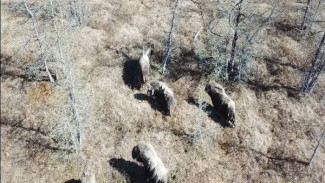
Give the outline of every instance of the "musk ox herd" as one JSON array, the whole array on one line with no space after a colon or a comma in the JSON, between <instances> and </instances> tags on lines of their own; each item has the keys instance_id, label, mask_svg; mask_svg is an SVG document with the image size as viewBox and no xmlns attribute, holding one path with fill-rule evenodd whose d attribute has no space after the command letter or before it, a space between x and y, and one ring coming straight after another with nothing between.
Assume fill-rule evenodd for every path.
<instances>
[{"instance_id":1,"label":"musk ox herd","mask_svg":"<svg viewBox=\"0 0 325 183\"><path fill-rule=\"evenodd\" d=\"M147 50L143 49L141 58L137 61L140 66L142 74L142 78L143 82L147 87L147 95L154 98L159 105L163 106L163 110L166 114L171 116L175 108L177 101L171 88L165 83L161 81L156 79L152 80L148 80L150 72L150 54L153 50L153 44ZM229 126L234 127L235 125L235 103L225 92L224 88L219 84L213 81L211 81L206 85L205 90L210 97L212 101L214 109L222 116L225 118Z\"/></svg>"},{"instance_id":2,"label":"musk ox herd","mask_svg":"<svg viewBox=\"0 0 325 183\"><path fill-rule=\"evenodd\" d=\"M145 50L143 47L142 54L140 59L133 62L139 62L135 65L139 65L142 79L141 85L145 84L147 87L147 95L154 98L159 105L162 106L162 111L164 111L166 115L170 115L171 116L175 108L177 101L171 88L167 84L162 81L158 79L149 80L150 68L150 56L153 52L154 45L149 45L151 46ZM235 123L235 103L225 92L224 88L219 84L213 81L206 85L205 90L211 98L214 108L219 114L225 118L229 126L234 127Z\"/></svg>"},{"instance_id":3,"label":"musk ox herd","mask_svg":"<svg viewBox=\"0 0 325 183\"><path fill-rule=\"evenodd\" d=\"M147 94L149 97L153 97L158 104L163 107L163 112L164 110L166 115L172 116L174 110L177 103L177 101L171 88L167 84L162 81L155 79L149 81L150 67L150 54L153 48L152 44L146 51L143 49L141 58L138 60L141 70L143 78L143 82L147 88ZM143 164L145 170L145 174L148 182L157 183L167 183L169 178L168 174L168 170L162 162L158 155L153 146L148 143L141 141L133 148L132 153L132 157L139 162ZM227 124L231 127L235 127L235 102L225 93L225 89L219 84L211 80L205 87L205 91L211 98L214 109L226 120Z\"/></svg>"},{"instance_id":4,"label":"musk ox herd","mask_svg":"<svg viewBox=\"0 0 325 183\"><path fill-rule=\"evenodd\" d=\"M166 115L172 116L174 110L177 103L175 96L171 88L167 84L162 81L155 79L149 81L150 67L150 54L153 48L152 44L146 51L143 49L141 58L135 62L141 69L142 83L141 87L145 84L147 88L147 95L153 98L160 106L164 106L162 110L164 110ZM163 163L153 146L148 143L142 141L132 148L132 157L137 161L143 165L147 182L154 183L168 183L169 179L168 170ZM211 98L214 110L222 116L230 127L235 127L235 102L225 93L225 89L219 84L213 81L212 81L205 85L205 91ZM86 176L87 182L95 183L94 176Z\"/></svg>"}]
</instances>

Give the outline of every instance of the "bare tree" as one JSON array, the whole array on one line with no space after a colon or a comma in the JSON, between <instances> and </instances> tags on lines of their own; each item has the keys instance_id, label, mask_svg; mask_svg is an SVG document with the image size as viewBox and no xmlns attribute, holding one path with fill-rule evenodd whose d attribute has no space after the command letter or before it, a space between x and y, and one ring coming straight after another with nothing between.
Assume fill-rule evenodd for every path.
<instances>
[{"instance_id":1,"label":"bare tree","mask_svg":"<svg viewBox=\"0 0 325 183\"><path fill-rule=\"evenodd\" d=\"M66 55L63 50L62 40L62 36L56 23L55 20L57 16L54 11L55 6L54 8L53 2L54 1L50 0L51 7L52 23L55 30L57 41L57 47L59 58L60 63L63 65L63 75L64 75L63 79L65 79L67 84L67 89L70 101L71 112L72 118L75 124L76 128L76 137L74 137L73 132L70 131L74 129L68 123L69 127L70 133L74 141L75 149L76 152L79 152L81 148L82 144L81 132L80 128L81 124L80 116L76 105L76 98L74 90L73 81L73 75L71 69L71 64L69 63L70 59ZM59 13L62 13L60 8ZM73 13L72 16L74 16Z\"/></svg>"},{"instance_id":2,"label":"bare tree","mask_svg":"<svg viewBox=\"0 0 325 183\"><path fill-rule=\"evenodd\" d=\"M54 78L56 79L55 89L65 91L68 99L67 103L62 105L60 111L57 115L56 124L46 135L47 135L54 139L60 139L65 149L74 149L77 154L81 151L82 147L83 132L82 129L83 122L87 119L89 107L87 100L89 96L89 92L81 93L84 92L78 89L81 87L78 77L75 73L76 61L71 48L71 36L75 34L78 30L77 26L81 26L87 23L87 14L85 8L84 0L72 0L68 1L50 0L44 6L39 4L35 5L24 2L25 7L33 23L33 29L36 39L40 46L41 55L40 55L42 63L45 65L45 71L47 74L50 81L54 83ZM27 69L28 78L39 78L44 81L44 72L39 71L38 73L32 72L34 67L28 67L31 69ZM25 77L24 71L18 72L20 76ZM51 60L51 66L47 62L49 57ZM39 21L41 26L37 25L37 20ZM54 77L51 72L57 73ZM14 72L9 70L9 74Z\"/></svg>"},{"instance_id":3,"label":"bare tree","mask_svg":"<svg viewBox=\"0 0 325 183\"><path fill-rule=\"evenodd\" d=\"M49 70L47 63L47 56L48 56L46 52L47 51L45 47L44 46L43 42L41 41L37 27L37 23L35 17L33 13L29 8L25 1L24 2L25 6L28 12L31 17L33 23L33 27L37 41L39 42L41 53L41 60L44 64L46 71L51 82L54 82L54 80Z\"/></svg>"},{"instance_id":4,"label":"bare tree","mask_svg":"<svg viewBox=\"0 0 325 183\"><path fill-rule=\"evenodd\" d=\"M316 17L319 15L319 12L322 12L324 5L324 0L307 0L306 5L306 6L303 12L303 16L302 21L300 27L301 30L305 30L305 32L307 32L312 29L313 24L316 23L323 22L325 21L319 20L318 21Z\"/></svg>"},{"instance_id":5,"label":"bare tree","mask_svg":"<svg viewBox=\"0 0 325 183\"><path fill-rule=\"evenodd\" d=\"M243 8L244 0L240 0L234 7L230 12L229 17L229 25L234 29L234 33L232 39L230 58L227 62L227 73L231 73L230 78L228 75L228 79L233 80L240 80L244 79L249 69L248 67L251 57L254 53L251 47L255 40L257 34L270 19L274 11L274 7L270 11L263 14L257 14L254 12L249 12L243 13ZM231 19L231 15L234 15L235 17L234 25L232 26ZM267 13L270 14L264 18ZM236 64L234 63L237 59Z\"/></svg>"},{"instance_id":6,"label":"bare tree","mask_svg":"<svg viewBox=\"0 0 325 183\"><path fill-rule=\"evenodd\" d=\"M321 40L314 57L312 61L312 64L308 70L303 74L301 87L300 88L300 92L305 93L311 93L321 73L324 71L325 67L325 55L324 51L325 39L325 31L323 36Z\"/></svg>"},{"instance_id":7,"label":"bare tree","mask_svg":"<svg viewBox=\"0 0 325 183\"><path fill-rule=\"evenodd\" d=\"M178 5L179 0L176 0L176 2L173 13L172 17L170 30L168 36L168 42L167 49L165 57L163 61L162 68L162 73L164 74L166 70L166 66L168 61L169 61L172 48L172 36L174 35L172 35L176 25L176 13Z\"/></svg>"},{"instance_id":8,"label":"bare tree","mask_svg":"<svg viewBox=\"0 0 325 183\"><path fill-rule=\"evenodd\" d=\"M231 56L229 61L228 70L233 71L234 60L235 58L237 44L238 36L238 24L239 26L241 15L242 17L241 11L241 7L244 0L240 0L235 6L234 9L237 9L236 18L235 24L234 33L232 44L231 51ZM229 17L229 25L230 23L230 15Z\"/></svg>"},{"instance_id":9,"label":"bare tree","mask_svg":"<svg viewBox=\"0 0 325 183\"><path fill-rule=\"evenodd\" d=\"M212 17L208 23L204 22L207 32L207 37L208 41L205 42L209 48L208 54L204 55L201 53L200 57L201 61L204 61L209 69L207 70L212 70L212 77L217 77L222 79L235 81L244 80L247 78L250 68L250 63L251 57L255 54L252 46L259 31L268 23L269 23L274 11L274 7L272 7L267 11L261 14L253 10L254 3L243 0L240 0L232 6L224 6L218 1L217 5L218 13L220 12L224 16L228 16L228 25L222 25L228 27L229 33L221 32L212 29L219 26L217 17Z\"/></svg>"}]
</instances>

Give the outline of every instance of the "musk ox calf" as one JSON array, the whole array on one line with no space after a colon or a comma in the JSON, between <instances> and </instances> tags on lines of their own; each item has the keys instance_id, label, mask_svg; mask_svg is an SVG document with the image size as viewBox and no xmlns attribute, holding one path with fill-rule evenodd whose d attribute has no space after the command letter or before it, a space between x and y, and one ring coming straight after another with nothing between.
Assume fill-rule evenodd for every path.
<instances>
[{"instance_id":1,"label":"musk ox calf","mask_svg":"<svg viewBox=\"0 0 325 183\"><path fill-rule=\"evenodd\" d=\"M160 158L158 157L157 153L153 147L149 144L142 141L132 149L132 157L144 165L145 173L146 176L150 183L168 183L169 176L168 175L168 170L162 162Z\"/></svg>"},{"instance_id":2,"label":"musk ox calf","mask_svg":"<svg viewBox=\"0 0 325 183\"><path fill-rule=\"evenodd\" d=\"M177 102L174 96L174 94L172 90L164 83L160 81L156 80L151 80L153 81L148 82L147 87L148 88L147 93L150 96L154 96L157 101L163 109L167 114L168 115L172 115L172 113Z\"/></svg>"},{"instance_id":3,"label":"musk ox calf","mask_svg":"<svg viewBox=\"0 0 325 183\"><path fill-rule=\"evenodd\" d=\"M153 48L153 45L152 45L145 51L143 47L143 52L141 57L139 61L139 62L141 69L143 77L143 82L146 82L148 78L150 70L150 61L149 57L151 52Z\"/></svg>"},{"instance_id":4,"label":"musk ox calf","mask_svg":"<svg viewBox=\"0 0 325 183\"><path fill-rule=\"evenodd\" d=\"M234 127L235 125L235 102L226 94L224 89L221 85L217 83L212 81L206 85L205 90L209 95L210 96L214 107L216 111L217 111L225 117L228 123L231 127Z\"/></svg>"}]
</instances>

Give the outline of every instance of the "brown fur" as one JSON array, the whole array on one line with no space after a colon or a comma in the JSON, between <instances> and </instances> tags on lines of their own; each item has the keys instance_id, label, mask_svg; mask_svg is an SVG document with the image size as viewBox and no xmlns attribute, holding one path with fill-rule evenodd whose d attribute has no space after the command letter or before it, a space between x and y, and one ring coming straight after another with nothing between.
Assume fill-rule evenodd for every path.
<instances>
[{"instance_id":1,"label":"brown fur","mask_svg":"<svg viewBox=\"0 0 325 183\"><path fill-rule=\"evenodd\" d=\"M146 143L142 141L132 149L132 157L143 164L145 169L145 173L147 177L151 183L168 183L168 181L169 177L167 168L164 165L161 160L158 156L157 153L153 147L148 143Z\"/></svg>"},{"instance_id":2,"label":"brown fur","mask_svg":"<svg viewBox=\"0 0 325 183\"><path fill-rule=\"evenodd\" d=\"M167 114L170 115L172 115L174 108L177 102L175 98L172 90L164 83L160 81L156 80L153 80L149 82L147 86L148 88L147 94L151 96L155 96L155 97L159 103L162 103L167 110Z\"/></svg>"},{"instance_id":3,"label":"brown fur","mask_svg":"<svg viewBox=\"0 0 325 183\"><path fill-rule=\"evenodd\" d=\"M231 127L234 127L235 125L235 103L225 92L224 88L220 85L217 83L213 81L206 85L205 91L208 93L211 98L213 105L216 111L217 111L225 117Z\"/></svg>"},{"instance_id":4,"label":"brown fur","mask_svg":"<svg viewBox=\"0 0 325 183\"><path fill-rule=\"evenodd\" d=\"M142 71L143 78L143 82L146 82L148 79L148 77L150 73L150 54L153 48L153 45L151 45L145 52L143 48L143 51L142 56L139 61L140 66Z\"/></svg>"}]
</instances>

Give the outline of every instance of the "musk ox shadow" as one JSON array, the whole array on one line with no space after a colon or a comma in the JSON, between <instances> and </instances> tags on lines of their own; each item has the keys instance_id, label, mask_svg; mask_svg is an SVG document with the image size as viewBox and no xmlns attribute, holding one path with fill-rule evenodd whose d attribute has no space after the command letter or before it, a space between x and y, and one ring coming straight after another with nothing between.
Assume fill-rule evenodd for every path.
<instances>
[{"instance_id":1,"label":"musk ox shadow","mask_svg":"<svg viewBox=\"0 0 325 183\"><path fill-rule=\"evenodd\" d=\"M204 101L203 101L202 105L204 106L202 109L208 116L211 119L222 126L223 127L229 127L229 124L227 120L218 112L215 109L212 105ZM198 99L192 98L194 97L189 97L187 100L188 103L197 106L199 109L199 104Z\"/></svg>"},{"instance_id":2,"label":"musk ox shadow","mask_svg":"<svg viewBox=\"0 0 325 183\"><path fill-rule=\"evenodd\" d=\"M151 108L160 112L161 114L166 115L167 115L168 112L166 108L166 104L164 102L160 102L156 100L156 99L145 94L139 93L138 94L134 94L134 97L138 100L142 101L146 101L150 104Z\"/></svg>"},{"instance_id":3,"label":"musk ox shadow","mask_svg":"<svg viewBox=\"0 0 325 183\"><path fill-rule=\"evenodd\" d=\"M140 89L143 84L144 84L143 75L140 64L138 60L132 59L130 57L123 53L124 58L125 60L123 68L123 73L122 75L124 83L132 89Z\"/></svg>"},{"instance_id":4,"label":"musk ox shadow","mask_svg":"<svg viewBox=\"0 0 325 183\"><path fill-rule=\"evenodd\" d=\"M118 171L124 176L126 177L128 183L141 183L146 182L145 170L143 166L141 166L134 162L128 161L122 158L112 158L109 162L112 167Z\"/></svg>"}]
</instances>

